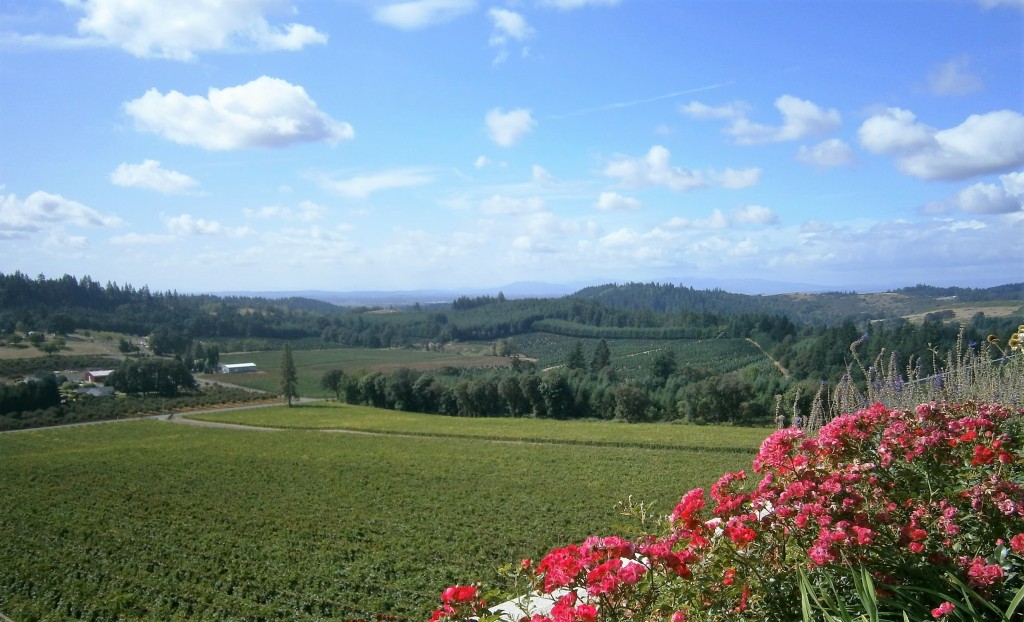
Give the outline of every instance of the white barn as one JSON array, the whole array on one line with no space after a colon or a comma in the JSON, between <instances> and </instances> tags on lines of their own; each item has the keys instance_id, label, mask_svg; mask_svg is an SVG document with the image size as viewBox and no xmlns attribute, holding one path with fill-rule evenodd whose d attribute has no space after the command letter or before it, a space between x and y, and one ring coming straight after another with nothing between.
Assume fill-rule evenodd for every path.
<instances>
[{"instance_id":1,"label":"white barn","mask_svg":"<svg viewBox=\"0 0 1024 622\"><path fill-rule=\"evenodd\" d=\"M253 372L257 371L256 364L251 362L249 363L225 364L220 365L220 373L236 373Z\"/></svg>"}]
</instances>

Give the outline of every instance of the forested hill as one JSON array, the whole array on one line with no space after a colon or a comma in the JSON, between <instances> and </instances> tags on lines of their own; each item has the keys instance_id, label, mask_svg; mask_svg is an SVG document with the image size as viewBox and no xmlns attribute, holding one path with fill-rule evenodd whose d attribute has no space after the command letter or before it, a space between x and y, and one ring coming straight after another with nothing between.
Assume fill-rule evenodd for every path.
<instances>
[{"instance_id":1,"label":"forested hill","mask_svg":"<svg viewBox=\"0 0 1024 622\"><path fill-rule=\"evenodd\" d=\"M838 292L808 294L750 295L732 293L721 290L699 290L681 285L649 283L627 283L587 287L571 297L598 302L613 308L631 310L651 310L657 313L697 312L730 315L743 313L784 315L796 323L834 324L849 320L855 322L892 318L935 311L952 303L1006 301L1024 305L1024 282L987 288L938 287L919 285L882 293L863 294Z\"/></svg>"}]
</instances>

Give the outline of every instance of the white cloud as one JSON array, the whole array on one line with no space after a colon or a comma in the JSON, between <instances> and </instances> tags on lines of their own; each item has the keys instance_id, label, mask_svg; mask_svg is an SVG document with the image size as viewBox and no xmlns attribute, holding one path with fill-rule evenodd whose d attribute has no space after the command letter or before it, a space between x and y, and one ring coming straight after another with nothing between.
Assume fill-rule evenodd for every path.
<instances>
[{"instance_id":1,"label":"white cloud","mask_svg":"<svg viewBox=\"0 0 1024 622\"><path fill-rule=\"evenodd\" d=\"M142 234L133 232L122 235L110 237L109 242L116 245L129 246L145 246L157 244L168 244L177 240L176 236L152 233L148 234Z\"/></svg>"},{"instance_id":2,"label":"white cloud","mask_svg":"<svg viewBox=\"0 0 1024 622\"><path fill-rule=\"evenodd\" d=\"M772 209L756 204L751 204L733 211L733 217L738 224L745 225L773 225L779 222L778 216Z\"/></svg>"},{"instance_id":3,"label":"white cloud","mask_svg":"<svg viewBox=\"0 0 1024 622\"><path fill-rule=\"evenodd\" d=\"M349 198L365 198L375 192L391 189L413 187L432 183L434 179L432 175L423 169L415 168L401 168L388 170L366 175L360 175L344 180L335 180L325 177L319 179L320 184L328 190Z\"/></svg>"},{"instance_id":4,"label":"white cloud","mask_svg":"<svg viewBox=\"0 0 1024 622\"><path fill-rule=\"evenodd\" d=\"M835 109L823 109L808 100L802 100L790 95L783 95L776 99L774 104L784 118L781 126L769 126L751 122L745 117L736 118L724 132L733 137L738 144L749 145L753 144L799 140L827 133L841 126L841 114Z\"/></svg>"},{"instance_id":5,"label":"white cloud","mask_svg":"<svg viewBox=\"0 0 1024 622\"><path fill-rule=\"evenodd\" d=\"M226 227L217 221L208 220L201 218L194 218L187 213L176 217L165 217L164 221L167 228L171 233L181 236L192 235L219 236L226 236L239 237L248 235L252 232L247 228L234 228Z\"/></svg>"},{"instance_id":6,"label":"white cloud","mask_svg":"<svg viewBox=\"0 0 1024 622\"><path fill-rule=\"evenodd\" d=\"M121 219L115 216L106 216L82 204L55 194L36 190L23 201L13 194L0 195L0 237L24 237L31 233L40 231L48 224L106 227L114 227L122 224Z\"/></svg>"},{"instance_id":7,"label":"white cloud","mask_svg":"<svg viewBox=\"0 0 1024 622\"><path fill-rule=\"evenodd\" d=\"M715 182L724 188L731 189L740 189L750 187L755 185L759 182L762 171L758 166L739 170L730 168L720 172L712 171L708 174Z\"/></svg>"},{"instance_id":8,"label":"white cloud","mask_svg":"<svg viewBox=\"0 0 1024 622\"><path fill-rule=\"evenodd\" d=\"M478 169L484 168L486 166L491 163L490 159L485 156L481 155L482 156L478 156L474 162L474 167Z\"/></svg>"},{"instance_id":9,"label":"white cloud","mask_svg":"<svg viewBox=\"0 0 1024 622\"><path fill-rule=\"evenodd\" d=\"M551 185L557 183L557 179L549 172L544 168L536 164L532 166L532 171L531 176L533 183L543 185Z\"/></svg>"},{"instance_id":10,"label":"white cloud","mask_svg":"<svg viewBox=\"0 0 1024 622\"><path fill-rule=\"evenodd\" d=\"M733 119L745 117L750 113L750 106L745 102L740 101L728 103L721 106L713 107L697 101L691 101L690 103L679 107L681 113L692 118L703 120L718 119Z\"/></svg>"},{"instance_id":11,"label":"white cloud","mask_svg":"<svg viewBox=\"0 0 1024 622\"><path fill-rule=\"evenodd\" d=\"M496 64L504 61L508 54L507 48L510 42L516 41L521 43L535 33L521 14L506 9L492 8L487 13L493 24L493 29L489 44L499 50L494 62ZM527 55L525 47L522 54Z\"/></svg>"},{"instance_id":12,"label":"white cloud","mask_svg":"<svg viewBox=\"0 0 1024 622\"><path fill-rule=\"evenodd\" d=\"M326 208L311 201L301 201L295 210L288 207L276 206L265 206L257 210L247 208L242 211L247 218L254 219L274 219L306 221L307 222L321 219L327 212Z\"/></svg>"},{"instance_id":13,"label":"white cloud","mask_svg":"<svg viewBox=\"0 0 1024 622\"><path fill-rule=\"evenodd\" d=\"M981 79L970 70L970 57L962 56L941 64L930 71L928 77L928 87L931 92L938 95L963 95L980 90L984 85Z\"/></svg>"},{"instance_id":14,"label":"white cloud","mask_svg":"<svg viewBox=\"0 0 1024 622\"><path fill-rule=\"evenodd\" d=\"M809 165L824 168L846 166L856 163L856 158L851 148L843 141L839 139L829 139L811 147L804 145L800 146L797 153L797 160Z\"/></svg>"},{"instance_id":15,"label":"white cloud","mask_svg":"<svg viewBox=\"0 0 1024 622\"><path fill-rule=\"evenodd\" d=\"M491 45L502 46L506 44L511 40L521 41L531 36L534 32L521 14L505 9L493 8L488 11L488 15L492 22L494 30L490 40Z\"/></svg>"},{"instance_id":16,"label":"white cloud","mask_svg":"<svg viewBox=\"0 0 1024 622\"><path fill-rule=\"evenodd\" d=\"M256 147L281 147L300 142L324 141L332 144L354 137L353 128L347 123L335 121L320 110L303 88L279 79L263 76L246 84L222 89L210 88L207 97L185 95L177 91L171 91L165 95L152 88L141 97L123 104L127 114L133 118L139 130L155 133L173 142L201 147L210 150L226 150Z\"/></svg>"},{"instance_id":17,"label":"white cloud","mask_svg":"<svg viewBox=\"0 0 1024 622\"><path fill-rule=\"evenodd\" d=\"M608 212L613 211L638 210L642 207L639 200L631 197L627 197L614 192L601 192L597 201L594 205L595 209Z\"/></svg>"},{"instance_id":18,"label":"white cloud","mask_svg":"<svg viewBox=\"0 0 1024 622\"><path fill-rule=\"evenodd\" d=\"M411 0L413 1L384 5L374 10L373 17L377 22L403 30L416 30L447 22L475 10L477 5L475 0Z\"/></svg>"},{"instance_id":19,"label":"white cloud","mask_svg":"<svg viewBox=\"0 0 1024 622\"><path fill-rule=\"evenodd\" d=\"M968 187L958 193L954 200L957 207L966 212L980 214L1000 214L1020 211L1022 207L1022 197L1010 194L1004 187L993 184L978 183Z\"/></svg>"},{"instance_id":20,"label":"white cloud","mask_svg":"<svg viewBox=\"0 0 1024 622\"><path fill-rule=\"evenodd\" d=\"M867 119L860 128L859 135L862 146L875 153L893 156L899 169L909 175L925 179L958 180L978 175L994 173L1024 164L1024 115L1010 110L1001 110L979 115L972 115L955 128L939 130L917 122L913 113L897 108L889 108L886 112Z\"/></svg>"},{"instance_id":21,"label":"white cloud","mask_svg":"<svg viewBox=\"0 0 1024 622\"><path fill-rule=\"evenodd\" d=\"M132 187L153 190L166 194L176 194L185 193L192 190L198 186L198 182L189 176L179 172L162 168L159 161L147 159L140 164L134 164L122 163L110 174L109 179L113 184L124 187Z\"/></svg>"},{"instance_id":22,"label":"white cloud","mask_svg":"<svg viewBox=\"0 0 1024 622\"><path fill-rule=\"evenodd\" d=\"M291 8L277 0L234 0L230 2L210 2L206 0L177 0L173 2L158 0L61 0L67 7L85 14L77 23L77 30L84 37L117 46L138 57L148 58L153 57L187 61L194 60L198 52L252 48L263 50L298 50L308 45L327 43L326 35L309 26L295 23L275 26L268 22L266 14L277 7Z\"/></svg>"},{"instance_id":23,"label":"white cloud","mask_svg":"<svg viewBox=\"0 0 1024 622\"><path fill-rule=\"evenodd\" d=\"M529 109L516 109L506 112L500 108L494 108L487 112L485 118L489 136L498 146L507 147L515 145L528 133L533 129L536 124Z\"/></svg>"},{"instance_id":24,"label":"white cloud","mask_svg":"<svg viewBox=\"0 0 1024 622\"><path fill-rule=\"evenodd\" d=\"M677 191L686 191L706 186L707 182L699 171L669 165L670 153L664 146L656 145L642 158L619 157L605 168L604 173L607 177L617 178L625 185L631 187L639 187L651 185L663 185Z\"/></svg>"},{"instance_id":25,"label":"white cloud","mask_svg":"<svg viewBox=\"0 0 1024 622\"><path fill-rule=\"evenodd\" d=\"M670 220L663 226L668 229L696 229L701 230L708 229L717 230L726 229L732 226L730 219L719 209L715 209L708 218L702 219L692 219L681 217L675 217Z\"/></svg>"},{"instance_id":26,"label":"white cloud","mask_svg":"<svg viewBox=\"0 0 1024 622\"><path fill-rule=\"evenodd\" d=\"M45 248L58 250L77 249L85 249L90 247L85 236L77 236L69 235L62 230L58 229L52 231L44 243Z\"/></svg>"},{"instance_id":27,"label":"white cloud","mask_svg":"<svg viewBox=\"0 0 1024 622\"><path fill-rule=\"evenodd\" d=\"M545 203L542 198L537 197L521 198L509 197L501 195L494 195L481 202L480 207L482 213L493 216L526 214L539 212L545 209Z\"/></svg>"},{"instance_id":28,"label":"white cloud","mask_svg":"<svg viewBox=\"0 0 1024 622\"><path fill-rule=\"evenodd\" d=\"M927 204L922 210L927 214L945 214L955 210L978 214L1011 214L1024 212L1024 172L1016 172L998 177L1001 184L985 183L978 183L963 189L947 200Z\"/></svg>"},{"instance_id":29,"label":"white cloud","mask_svg":"<svg viewBox=\"0 0 1024 622\"><path fill-rule=\"evenodd\" d=\"M538 6L547 7L563 10L571 10L591 6L614 6L619 4L620 0L538 0Z\"/></svg>"}]
</instances>

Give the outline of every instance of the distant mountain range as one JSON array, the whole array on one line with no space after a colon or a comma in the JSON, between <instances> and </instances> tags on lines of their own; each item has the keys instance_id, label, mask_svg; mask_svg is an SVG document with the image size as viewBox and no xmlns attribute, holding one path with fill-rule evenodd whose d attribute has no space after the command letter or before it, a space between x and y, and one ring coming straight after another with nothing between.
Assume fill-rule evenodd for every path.
<instances>
[{"instance_id":1,"label":"distant mountain range","mask_svg":"<svg viewBox=\"0 0 1024 622\"><path fill-rule=\"evenodd\" d=\"M308 298L342 306L408 306L416 303L425 304L449 303L460 296L471 296L496 295L500 292L509 299L532 298L556 298L574 294L586 288L604 284L595 281L570 284L559 284L531 281L521 281L490 288L432 289L402 290L391 291L381 290L341 291L307 290L272 291L221 291L208 293L219 296L235 296L274 299L291 298ZM666 281L680 286L703 290L723 290L731 293L751 295L770 295L790 293L819 293L837 291L833 288L817 284L793 283L756 279L717 280L712 278Z\"/></svg>"}]
</instances>

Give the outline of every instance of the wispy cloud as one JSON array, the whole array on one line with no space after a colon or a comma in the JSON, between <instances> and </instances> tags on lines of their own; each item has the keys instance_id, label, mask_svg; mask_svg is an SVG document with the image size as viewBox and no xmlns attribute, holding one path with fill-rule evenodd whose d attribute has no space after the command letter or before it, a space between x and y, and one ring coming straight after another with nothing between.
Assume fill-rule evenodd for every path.
<instances>
[{"instance_id":1,"label":"wispy cloud","mask_svg":"<svg viewBox=\"0 0 1024 622\"><path fill-rule=\"evenodd\" d=\"M321 187L331 192L350 198L365 198L375 192L391 189L413 187L433 183L434 175L426 169L420 168L399 168L361 175L339 180L323 175L316 178Z\"/></svg>"},{"instance_id":2,"label":"wispy cloud","mask_svg":"<svg viewBox=\"0 0 1024 622\"><path fill-rule=\"evenodd\" d=\"M600 112L621 109L677 97L684 95L700 92L709 91L729 86L734 83L730 81L703 86L685 90L668 93L652 97L622 101L595 107L582 109L570 112L553 115L550 115L546 118L556 120L570 118Z\"/></svg>"}]
</instances>

